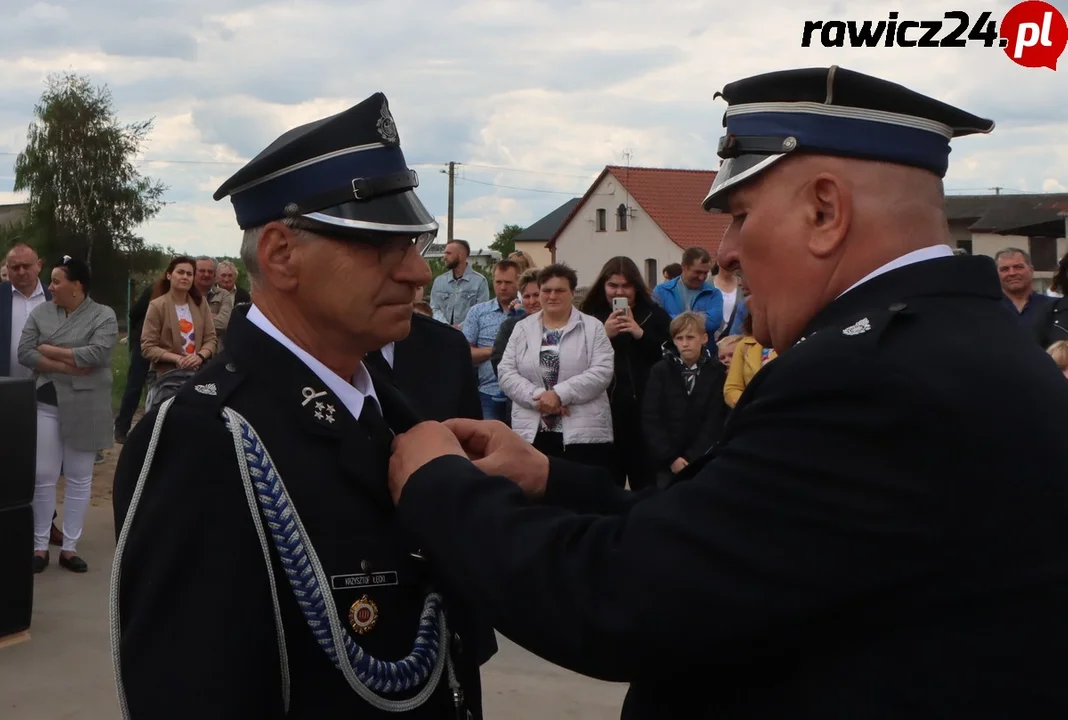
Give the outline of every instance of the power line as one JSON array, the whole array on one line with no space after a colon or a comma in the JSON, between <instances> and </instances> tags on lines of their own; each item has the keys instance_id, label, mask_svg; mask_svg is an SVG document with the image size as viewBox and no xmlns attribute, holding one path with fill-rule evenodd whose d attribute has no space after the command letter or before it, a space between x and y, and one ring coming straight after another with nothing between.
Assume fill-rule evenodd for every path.
<instances>
[{"instance_id":1,"label":"power line","mask_svg":"<svg viewBox=\"0 0 1068 720\"><path fill-rule=\"evenodd\" d=\"M589 174L583 175L531 170L509 167L484 164L468 163L460 163L465 167L489 169L501 171L542 175L558 177L569 177L589 180ZM591 173L598 172L604 168L599 168L595 171L591 169Z\"/></svg>"},{"instance_id":2,"label":"power line","mask_svg":"<svg viewBox=\"0 0 1068 720\"><path fill-rule=\"evenodd\" d=\"M469 178L460 178L461 181L494 187L510 189L524 191L566 195L573 197L579 197L583 195L585 191L577 192L557 191L545 189L514 186L476 180Z\"/></svg>"}]
</instances>

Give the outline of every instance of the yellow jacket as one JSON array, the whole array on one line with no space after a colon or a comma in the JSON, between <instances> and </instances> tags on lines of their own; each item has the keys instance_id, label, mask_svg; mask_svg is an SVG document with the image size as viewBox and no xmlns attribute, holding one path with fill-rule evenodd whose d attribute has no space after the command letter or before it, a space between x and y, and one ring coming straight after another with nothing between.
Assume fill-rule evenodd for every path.
<instances>
[{"instance_id":1,"label":"yellow jacket","mask_svg":"<svg viewBox=\"0 0 1068 720\"><path fill-rule=\"evenodd\" d=\"M752 337L747 336L740 341L735 350L724 386L724 396L726 404L730 407L734 407L746 387L765 362L769 362L777 356L774 350L768 351L766 361L764 355L764 348Z\"/></svg>"}]
</instances>

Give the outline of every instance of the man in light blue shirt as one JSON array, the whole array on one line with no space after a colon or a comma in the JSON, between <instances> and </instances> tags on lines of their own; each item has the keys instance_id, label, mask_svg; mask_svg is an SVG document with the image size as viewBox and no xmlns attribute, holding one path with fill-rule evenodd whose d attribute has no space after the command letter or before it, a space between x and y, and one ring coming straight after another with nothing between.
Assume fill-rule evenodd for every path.
<instances>
[{"instance_id":1,"label":"man in light blue shirt","mask_svg":"<svg viewBox=\"0 0 1068 720\"><path fill-rule=\"evenodd\" d=\"M469 265L468 260L470 252L469 244L463 240L454 240L446 245L444 256L445 264L449 271L435 278L431 291L430 304L435 318L461 330L469 310L475 305L489 300L488 284L485 277Z\"/></svg>"},{"instance_id":2,"label":"man in light blue shirt","mask_svg":"<svg viewBox=\"0 0 1068 720\"><path fill-rule=\"evenodd\" d=\"M471 347L472 360L478 371L479 390L483 411L483 419L495 419L507 423L507 398L500 389L490 358L500 326L506 318L524 315L522 305L518 300L518 287L519 265L512 260L502 260L494 267L494 282L495 298L476 305L467 313L462 329Z\"/></svg>"}]
</instances>

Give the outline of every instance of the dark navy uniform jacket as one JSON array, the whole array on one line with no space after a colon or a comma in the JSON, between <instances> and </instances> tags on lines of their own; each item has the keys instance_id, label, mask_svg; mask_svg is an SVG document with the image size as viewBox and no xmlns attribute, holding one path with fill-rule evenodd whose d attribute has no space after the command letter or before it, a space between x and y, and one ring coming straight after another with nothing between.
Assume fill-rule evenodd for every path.
<instances>
[{"instance_id":1,"label":"dark navy uniform jacket","mask_svg":"<svg viewBox=\"0 0 1068 720\"><path fill-rule=\"evenodd\" d=\"M133 719L158 720L196 718L283 718L277 638L265 562L241 481L231 435L219 414L224 405L247 417L269 451L328 575L342 624L366 651L381 660L400 660L411 652L426 591L431 585L445 596L449 626L459 637L454 655L469 711L481 718L478 666L494 652L491 629L478 630L472 614L424 561L411 555L419 549L400 534L387 487L388 453L377 452L359 423L316 375L289 351L247 320L248 307L234 309L225 350L185 386L167 415L152 468L131 527L121 567L120 603L122 676ZM297 606L272 544L272 559L287 642L292 686L290 718L381 718L398 716L372 708L353 691L316 642ZM116 472L114 502L116 529L122 527L157 415L153 411L137 425L124 448ZM398 433L418 420L401 395L378 377L374 385L386 419ZM444 675L436 693L425 705L401 716L432 719L455 717L451 694ZM348 625L348 609L365 593L378 609L377 622L367 634L357 635ZM332 423L316 417L314 403L302 406L307 387L329 394L317 399L335 407ZM349 589L343 576L381 574L390 584ZM215 395L196 391L211 384Z\"/></svg>"},{"instance_id":2,"label":"dark navy uniform jacket","mask_svg":"<svg viewBox=\"0 0 1068 720\"><path fill-rule=\"evenodd\" d=\"M482 420L481 402L475 375L472 371L471 349L463 333L451 326L415 312L412 317L410 334L405 338L395 343L393 365L389 366L379 350L369 353L366 362L394 385L417 409L422 419L440 421L459 417Z\"/></svg>"},{"instance_id":3,"label":"dark navy uniform jacket","mask_svg":"<svg viewBox=\"0 0 1068 720\"><path fill-rule=\"evenodd\" d=\"M1068 480L1064 461L1068 428L1068 382L1023 326L1003 309L995 267L989 258L955 257L920 262L879 275L831 303L810 324L803 340L760 371L732 413L720 443L666 489L635 496L617 488L599 471L553 460L544 502L529 502L509 480L484 475L464 458L441 457L412 474L398 505L400 522L429 550L431 562L475 599L498 630L546 659L595 678L632 683L622 712L625 718L843 718L1068 718Z\"/></svg>"}]
</instances>

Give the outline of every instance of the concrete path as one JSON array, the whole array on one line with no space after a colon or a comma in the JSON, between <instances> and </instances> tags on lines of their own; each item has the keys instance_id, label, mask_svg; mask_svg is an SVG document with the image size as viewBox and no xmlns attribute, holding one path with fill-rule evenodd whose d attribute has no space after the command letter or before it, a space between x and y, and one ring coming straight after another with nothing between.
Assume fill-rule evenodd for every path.
<instances>
[{"instance_id":1,"label":"concrete path","mask_svg":"<svg viewBox=\"0 0 1068 720\"><path fill-rule=\"evenodd\" d=\"M0 717L4 720L115 720L118 716L110 654L107 601L110 570L114 549L110 493L101 493L89 510L79 552L91 567L87 574L77 576L57 566L58 551L53 549L51 566L36 577L34 614L30 641L0 649ZM594 681L550 665L499 636L500 652L483 669L484 701L487 719L533 720L580 718L587 720L613 720L618 717L626 687Z\"/></svg>"}]
</instances>

